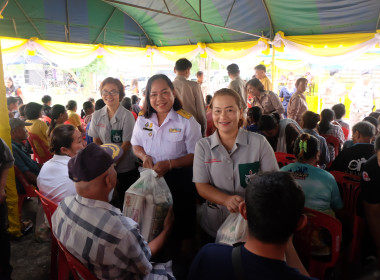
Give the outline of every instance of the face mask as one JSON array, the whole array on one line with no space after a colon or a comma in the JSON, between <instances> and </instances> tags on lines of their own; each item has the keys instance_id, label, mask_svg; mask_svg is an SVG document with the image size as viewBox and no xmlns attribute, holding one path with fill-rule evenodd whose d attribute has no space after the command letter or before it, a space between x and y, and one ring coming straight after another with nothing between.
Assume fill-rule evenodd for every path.
<instances>
[{"instance_id":1,"label":"face mask","mask_svg":"<svg viewBox=\"0 0 380 280\"><path fill-rule=\"evenodd\" d=\"M108 201L111 202L113 195L114 191L114 187L109 193L108 196Z\"/></svg>"}]
</instances>

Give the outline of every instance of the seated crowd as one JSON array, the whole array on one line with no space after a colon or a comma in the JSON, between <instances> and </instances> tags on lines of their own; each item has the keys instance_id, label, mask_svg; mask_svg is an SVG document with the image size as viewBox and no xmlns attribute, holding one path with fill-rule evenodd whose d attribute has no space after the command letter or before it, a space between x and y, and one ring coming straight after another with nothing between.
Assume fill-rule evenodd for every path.
<instances>
[{"instance_id":1,"label":"seated crowd","mask_svg":"<svg viewBox=\"0 0 380 280\"><path fill-rule=\"evenodd\" d=\"M147 83L143 103L139 105L139 96L125 97L125 88L118 79L108 77L100 85L101 100L84 102L81 115L77 114L77 102L71 99L65 106L56 103L53 107L50 95L42 98L43 105L33 102L17 107L17 100L7 99L12 145L12 153L4 141L0 141L1 176L0 181L0 279L10 279L12 268L9 263L9 238L18 239L31 227L30 221L20 221L19 230L10 236L6 234L5 184L9 170L13 165L18 168L28 183L36 186L41 194L59 205L51 220L53 234L71 254L81 262L99 279L200 279L236 279L243 274L248 279L311 279L297 254L292 241L293 234L307 225L307 218L303 213L305 207L319 211L341 220L345 227L347 218L343 210L344 204L337 181L329 171L340 171L361 181L361 205L380 261L380 140L378 129L378 115L372 114L350 128L344 120L345 108L342 103L322 110L321 114L309 111L304 93L308 82L305 78L296 79L294 91L290 92L292 79L289 78L289 90L281 90L281 98L286 97L286 102L274 93L264 65L257 65L254 78L246 82L240 78L239 68L235 63L227 67L230 85L204 98L200 84L188 80L192 64L186 59L179 59L175 65L176 77L173 82L165 75L154 75ZM140 177L139 167L153 170L166 181L173 198L173 205L169 210L160 233L149 242L141 235L138 223L122 214L125 193ZM231 213L239 213L247 222L247 234L244 245L235 247L215 243L218 231ZM281 153L286 154L294 162L279 168L277 156ZM15 181L18 194L24 193L21 182Z\"/></svg>"}]
</instances>

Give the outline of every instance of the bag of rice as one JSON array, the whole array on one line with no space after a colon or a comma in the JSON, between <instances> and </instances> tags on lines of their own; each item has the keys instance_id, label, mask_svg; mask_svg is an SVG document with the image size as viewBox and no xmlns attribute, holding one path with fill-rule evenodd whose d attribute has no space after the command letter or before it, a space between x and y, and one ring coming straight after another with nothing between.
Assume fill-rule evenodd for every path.
<instances>
[{"instance_id":1,"label":"bag of rice","mask_svg":"<svg viewBox=\"0 0 380 280\"><path fill-rule=\"evenodd\" d=\"M248 229L247 221L242 217L240 213L231 213L220 227L217 232L216 241L214 242L229 245L233 245L240 242L245 242L247 237Z\"/></svg>"},{"instance_id":2,"label":"bag of rice","mask_svg":"<svg viewBox=\"0 0 380 280\"><path fill-rule=\"evenodd\" d=\"M148 243L157 236L162 231L165 218L169 209L173 202L171 193L163 177L157 177L157 173L151 169L144 169L140 174L140 178L126 191L124 201L123 214L131 218L139 224L141 234Z\"/></svg>"}]
</instances>

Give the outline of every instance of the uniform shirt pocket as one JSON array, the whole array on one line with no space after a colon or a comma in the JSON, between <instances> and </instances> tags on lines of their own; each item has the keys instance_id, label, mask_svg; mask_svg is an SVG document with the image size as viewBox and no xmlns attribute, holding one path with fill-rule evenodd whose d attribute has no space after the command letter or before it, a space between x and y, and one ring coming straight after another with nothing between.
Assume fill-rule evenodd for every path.
<instances>
[{"instance_id":1,"label":"uniform shirt pocket","mask_svg":"<svg viewBox=\"0 0 380 280\"><path fill-rule=\"evenodd\" d=\"M168 141L167 145L163 146L166 148L166 152L173 155L178 155L182 153L184 149L186 149L184 138L184 134L181 130L180 132L172 132L168 134L166 140Z\"/></svg>"}]
</instances>

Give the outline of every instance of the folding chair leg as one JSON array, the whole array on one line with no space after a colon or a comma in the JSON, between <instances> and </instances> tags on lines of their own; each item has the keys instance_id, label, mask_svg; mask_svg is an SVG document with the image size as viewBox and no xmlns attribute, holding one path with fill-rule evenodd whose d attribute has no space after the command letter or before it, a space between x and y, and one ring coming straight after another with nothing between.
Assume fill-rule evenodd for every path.
<instances>
[{"instance_id":1,"label":"folding chair leg","mask_svg":"<svg viewBox=\"0 0 380 280\"><path fill-rule=\"evenodd\" d=\"M63 251L59 248L58 249L58 280L68 280L70 275L70 268L67 262L66 256L65 255Z\"/></svg>"}]
</instances>

